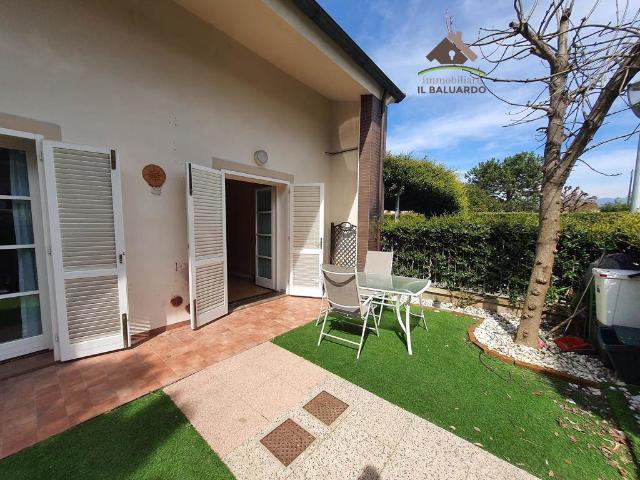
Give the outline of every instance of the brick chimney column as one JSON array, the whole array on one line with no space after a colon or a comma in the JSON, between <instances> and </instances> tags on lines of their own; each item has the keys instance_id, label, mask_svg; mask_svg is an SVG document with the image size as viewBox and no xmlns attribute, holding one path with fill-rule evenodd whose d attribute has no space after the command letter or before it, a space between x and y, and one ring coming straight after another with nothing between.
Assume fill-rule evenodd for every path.
<instances>
[{"instance_id":1,"label":"brick chimney column","mask_svg":"<svg viewBox=\"0 0 640 480\"><path fill-rule=\"evenodd\" d=\"M382 219L383 207L383 184L382 171L385 152L386 124L386 117L383 102L372 95L361 95L359 152L358 169L358 206L357 261L358 269L363 270L367 250L380 250L380 223Z\"/></svg>"}]
</instances>

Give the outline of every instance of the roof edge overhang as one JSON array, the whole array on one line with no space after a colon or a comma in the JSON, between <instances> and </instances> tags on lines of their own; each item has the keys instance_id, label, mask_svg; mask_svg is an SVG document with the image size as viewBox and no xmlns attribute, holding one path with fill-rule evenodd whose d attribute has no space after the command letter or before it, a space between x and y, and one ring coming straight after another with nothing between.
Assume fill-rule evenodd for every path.
<instances>
[{"instance_id":1,"label":"roof edge overhang","mask_svg":"<svg viewBox=\"0 0 640 480\"><path fill-rule=\"evenodd\" d=\"M216 30L264 60L274 67L330 101L358 101L362 95L372 94L386 103L401 101L406 96L323 9L315 1L305 0L198 0L173 0L178 4ZM212 38L219 42L222 38L212 33ZM239 56L238 62L242 62L250 57Z\"/></svg>"},{"instance_id":2,"label":"roof edge overhang","mask_svg":"<svg viewBox=\"0 0 640 480\"><path fill-rule=\"evenodd\" d=\"M380 68L320 5L314 0L291 0L293 4L321 30L325 34L334 42L382 88L397 103L401 102L406 96Z\"/></svg>"}]
</instances>

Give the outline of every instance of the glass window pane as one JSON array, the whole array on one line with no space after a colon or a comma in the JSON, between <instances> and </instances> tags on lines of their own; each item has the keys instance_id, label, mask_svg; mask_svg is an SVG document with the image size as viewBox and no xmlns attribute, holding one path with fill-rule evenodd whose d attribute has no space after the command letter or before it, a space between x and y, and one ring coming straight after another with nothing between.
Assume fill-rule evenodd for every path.
<instances>
[{"instance_id":1,"label":"glass window pane","mask_svg":"<svg viewBox=\"0 0 640 480\"><path fill-rule=\"evenodd\" d=\"M0 195L29 196L28 172L27 167L26 153L22 151L4 148L0 148Z\"/></svg>"},{"instance_id":2,"label":"glass window pane","mask_svg":"<svg viewBox=\"0 0 640 480\"><path fill-rule=\"evenodd\" d=\"M271 192L270 188L265 190L257 190L257 211L271 211Z\"/></svg>"},{"instance_id":3,"label":"glass window pane","mask_svg":"<svg viewBox=\"0 0 640 480\"><path fill-rule=\"evenodd\" d=\"M4 294L31 291L38 289L36 270L35 251L32 247L24 249L0 250L0 294Z\"/></svg>"},{"instance_id":4,"label":"glass window pane","mask_svg":"<svg viewBox=\"0 0 640 480\"><path fill-rule=\"evenodd\" d=\"M271 279L271 261L270 259L262 258L258 258L258 276L262 278Z\"/></svg>"},{"instance_id":5,"label":"glass window pane","mask_svg":"<svg viewBox=\"0 0 640 480\"><path fill-rule=\"evenodd\" d=\"M22 245L34 243L30 201L26 200L0 200L0 245Z\"/></svg>"},{"instance_id":6,"label":"glass window pane","mask_svg":"<svg viewBox=\"0 0 640 480\"><path fill-rule=\"evenodd\" d=\"M28 296L0 299L0 343L26 338L42 334L42 327L40 315L39 295Z\"/></svg>"},{"instance_id":7,"label":"glass window pane","mask_svg":"<svg viewBox=\"0 0 640 480\"><path fill-rule=\"evenodd\" d=\"M271 257L272 252L271 247L271 236L258 236L258 255L262 256Z\"/></svg>"},{"instance_id":8,"label":"glass window pane","mask_svg":"<svg viewBox=\"0 0 640 480\"><path fill-rule=\"evenodd\" d=\"M271 234L271 213L258 213L257 216L258 220L257 225L257 234Z\"/></svg>"}]
</instances>

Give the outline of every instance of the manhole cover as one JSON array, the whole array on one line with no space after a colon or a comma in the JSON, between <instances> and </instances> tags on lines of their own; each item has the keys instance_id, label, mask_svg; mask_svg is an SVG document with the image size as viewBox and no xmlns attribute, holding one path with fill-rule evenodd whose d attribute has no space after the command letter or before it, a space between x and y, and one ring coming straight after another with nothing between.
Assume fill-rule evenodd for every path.
<instances>
[{"instance_id":1,"label":"manhole cover","mask_svg":"<svg viewBox=\"0 0 640 480\"><path fill-rule=\"evenodd\" d=\"M303 408L311 414L327 425L331 425L348 407L346 403L325 391L322 391L304 406Z\"/></svg>"},{"instance_id":2,"label":"manhole cover","mask_svg":"<svg viewBox=\"0 0 640 480\"><path fill-rule=\"evenodd\" d=\"M314 441L315 437L308 432L292 420L288 419L277 427L263 438L261 439L261 443L282 463L287 466L296 458Z\"/></svg>"}]
</instances>

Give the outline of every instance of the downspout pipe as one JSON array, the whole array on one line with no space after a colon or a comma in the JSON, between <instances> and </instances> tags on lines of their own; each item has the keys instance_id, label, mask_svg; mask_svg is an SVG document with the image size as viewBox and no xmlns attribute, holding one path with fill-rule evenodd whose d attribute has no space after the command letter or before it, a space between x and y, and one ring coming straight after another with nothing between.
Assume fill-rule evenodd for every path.
<instances>
[{"instance_id":1,"label":"downspout pipe","mask_svg":"<svg viewBox=\"0 0 640 480\"><path fill-rule=\"evenodd\" d=\"M380 123L380 153L381 157L380 162L380 166L378 192L377 233L377 244L379 249L381 245L381 225L383 220L384 210L384 181L383 177L384 173L384 162L386 158L386 139L387 117L387 108L388 102L392 103L394 100L393 96L389 95L386 87L382 92L381 98Z\"/></svg>"}]
</instances>

